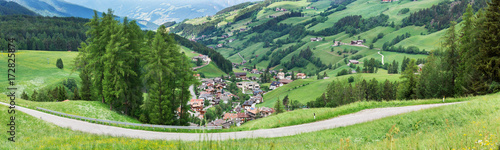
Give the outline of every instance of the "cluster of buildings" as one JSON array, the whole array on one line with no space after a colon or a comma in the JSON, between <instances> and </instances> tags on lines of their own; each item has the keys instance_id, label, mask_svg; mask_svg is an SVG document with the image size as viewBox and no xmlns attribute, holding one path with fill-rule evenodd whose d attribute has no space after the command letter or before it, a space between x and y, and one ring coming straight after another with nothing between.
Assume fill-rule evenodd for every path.
<instances>
[{"instance_id":1,"label":"cluster of buildings","mask_svg":"<svg viewBox=\"0 0 500 150\"><path fill-rule=\"evenodd\" d=\"M238 126L247 121L256 119L260 117L265 117L270 115L274 113L274 109L265 107L257 108L256 104L263 102L263 97L264 91L260 90L260 86L258 83L249 81L238 82L236 83L237 87L242 89L245 94L251 94L252 96L241 104L237 102L231 102L232 98L237 96L233 94L226 90L227 83L224 79L220 78L215 78L211 79L202 79L201 82L202 84L197 88L201 90L199 94L198 98L191 99L188 104L192 108L190 114L195 116L201 119L203 119L206 112L208 108L218 105L222 103L227 104L231 104L232 108L231 112L226 112L218 119L211 122L206 125L211 126L223 126L225 129L233 125Z\"/></svg>"}]
</instances>

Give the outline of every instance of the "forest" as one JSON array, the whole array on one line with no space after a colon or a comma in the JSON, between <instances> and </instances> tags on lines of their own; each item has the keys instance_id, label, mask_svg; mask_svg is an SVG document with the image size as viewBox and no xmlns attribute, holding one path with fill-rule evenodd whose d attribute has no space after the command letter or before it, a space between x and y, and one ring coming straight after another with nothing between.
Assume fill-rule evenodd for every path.
<instances>
[{"instance_id":1,"label":"forest","mask_svg":"<svg viewBox=\"0 0 500 150\"><path fill-rule=\"evenodd\" d=\"M480 95L481 95L500 91L500 43L494 41L500 40L500 27L500 16L499 12L500 4L496 1L488 6L485 11L479 10L475 15L471 4L466 8L466 12L463 15L463 20L461 29L457 31L455 27L456 23L452 21L450 27L443 38L443 43L441 47L430 52L426 60L417 60L405 58L401 66L401 75L402 81L398 82L383 81L358 79L355 84L348 81L334 81L330 83L325 93L314 101L307 103L308 107L335 107L362 100L370 101L423 99L436 98ZM389 73L397 73L397 64L395 61L388 65ZM421 62L424 66L416 66Z\"/></svg>"},{"instance_id":2,"label":"forest","mask_svg":"<svg viewBox=\"0 0 500 150\"><path fill-rule=\"evenodd\" d=\"M81 42L87 39L85 33L89 28L83 25L90 20L87 19L72 17L45 17L39 16L17 15L1 15L0 18L1 25L0 32L0 50L6 50L7 37L16 37L16 43L17 49L24 50L39 50L60 51L77 50Z\"/></svg>"}]
</instances>

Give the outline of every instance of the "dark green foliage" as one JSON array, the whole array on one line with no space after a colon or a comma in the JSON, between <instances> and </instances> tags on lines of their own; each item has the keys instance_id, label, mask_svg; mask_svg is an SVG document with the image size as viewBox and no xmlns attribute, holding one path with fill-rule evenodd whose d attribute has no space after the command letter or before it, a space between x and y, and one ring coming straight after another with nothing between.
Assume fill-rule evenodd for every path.
<instances>
[{"instance_id":1,"label":"dark green foliage","mask_svg":"<svg viewBox=\"0 0 500 150\"><path fill-rule=\"evenodd\" d=\"M362 16L359 15L349 16L342 18L331 27L327 28L323 30L312 33L312 35L323 36L328 36L337 34L341 32L344 32L352 36L353 35L369 30L375 27L384 25L388 19L390 17L381 13L380 15L376 16L366 19L362 19Z\"/></svg>"},{"instance_id":2,"label":"dark green foliage","mask_svg":"<svg viewBox=\"0 0 500 150\"><path fill-rule=\"evenodd\" d=\"M348 83L350 83L354 82L354 77L352 76L348 78Z\"/></svg>"},{"instance_id":3,"label":"dark green foliage","mask_svg":"<svg viewBox=\"0 0 500 150\"><path fill-rule=\"evenodd\" d=\"M174 21L169 21L171 22L167 22L163 24L161 25L164 25L165 27L169 27L174 25L177 23Z\"/></svg>"},{"instance_id":4,"label":"dark green foliage","mask_svg":"<svg viewBox=\"0 0 500 150\"><path fill-rule=\"evenodd\" d=\"M23 91L23 93L21 95L21 99L28 100L29 100L29 97L25 91Z\"/></svg>"},{"instance_id":5,"label":"dark green foliage","mask_svg":"<svg viewBox=\"0 0 500 150\"><path fill-rule=\"evenodd\" d=\"M405 14L409 12L411 10L408 8L404 8L402 9L397 13L400 14Z\"/></svg>"},{"instance_id":6,"label":"dark green foliage","mask_svg":"<svg viewBox=\"0 0 500 150\"><path fill-rule=\"evenodd\" d=\"M441 30L450 27L450 21L460 21L460 18L467 8L467 4L469 4L469 0L461 0L452 2L450 1L442 2L437 5L433 5L432 7L423 9L416 12L412 13L407 17L402 20L402 27L414 25L419 26L424 26L430 31L428 32L433 32ZM480 8L485 7L487 0L475 0L473 5L476 12Z\"/></svg>"},{"instance_id":7,"label":"dark green foliage","mask_svg":"<svg viewBox=\"0 0 500 150\"><path fill-rule=\"evenodd\" d=\"M277 102L275 103L274 108L276 114L283 113L284 111L283 105L281 104L281 100L278 98Z\"/></svg>"},{"instance_id":8,"label":"dark green foliage","mask_svg":"<svg viewBox=\"0 0 500 150\"><path fill-rule=\"evenodd\" d=\"M72 78L68 78L68 79L63 81L63 85L68 88L68 89L72 91L76 88L77 88L77 84L76 80Z\"/></svg>"},{"instance_id":9,"label":"dark green foliage","mask_svg":"<svg viewBox=\"0 0 500 150\"><path fill-rule=\"evenodd\" d=\"M236 22L240 20L241 20L255 16L261 9L269 4L269 3L270 2L267 1L257 4L254 5L249 8L244 9L239 11L237 15L234 17L233 21Z\"/></svg>"},{"instance_id":10,"label":"dark green foliage","mask_svg":"<svg viewBox=\"0 0 500 150\"><path fill-rule=\"evenodd\" d=\"M38 92L35 90L34 90L32 95L30 96L32 97L26 100L36 101L39 100L37 98Z\"/></svg>"},{"instance_id":11,"label":"dark green foliage","mask_svg":"<svg viewBox=\"0 0 500 150\"><path fill-rule=\"evenodd\" d=\"M482 30L479 33L478 39L479 45L479 57L480 57L477 69L484 75L485 81L500 83L500 22L500 0L492 0L491 3L488 3L489 7L486 10L484 17L484 22L480 22L479 25Z\"/></svg>"},{"instance_id":12,"label":"dark green foliage","mask_svg":"<svg viewBox=\"0 0 500 150\"><path fill-rule=\"evenodd\" d=\"M63 62L61 58L57 59L56 65L59 69L63 69L64 67Z\"/></svg>"},{"instance_id":13,"label":"dark green foliage","mask_svg":"<svg viewBox=\"0 0 500 150\"><path fill-rule=\"evenodd\" d=\"M73 100L80 100L81 98L78 91L78 88L75 88L73 94L74 95L70 98Z\"/></svg>"},{"instance_id":14,"label":"dark green foliage","mask_svg":"<svg viewBox=\"0 0 500 150\"><path fill-rule=\"evenodd\" d=\"M10 37L16 37L16 48L24 50L40 50L59 51L76 50L80 45L80 43L86 39L85 32L88 28L83 25L90 20L89 19L70 17L47 17L37 16L15 15L0 15L0 21L2 22L2 26L0 29L0 41ZM0 45L0 49L4 50L8 47Z\"/></svg>"},{"instance_id":15,"label":"dark green foliage","mask_svg":"<svg viewBox=\"0 0 500 150\"><path fill-rule=\"evenodd\" d=\"M286 95L283 100L284 101L282 101L284 106L287 111L288 109L289 100L288 95Z\"/></svg>"},{"instance_id":16,"label":"dark green foliage","mask_svg":"<svg viewBox=\"0 0 500 150\"><path fill-rule=\"evenodd\" d=\"M398 74L399 72L398 70L399 66L399 62L396 62L394 59L392 63L385 63L389 65L387 67L386 69L388 70L388 74Z\"/></svg>"}]
</instances>

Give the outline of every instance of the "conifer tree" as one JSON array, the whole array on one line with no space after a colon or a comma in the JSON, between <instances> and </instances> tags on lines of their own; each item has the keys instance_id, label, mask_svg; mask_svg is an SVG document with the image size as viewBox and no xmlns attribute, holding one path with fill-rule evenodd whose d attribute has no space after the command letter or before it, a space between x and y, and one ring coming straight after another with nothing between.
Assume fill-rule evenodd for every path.
<instances>
[{"instance_id":1,"label":"conifer tree","mask_svg":"<svg viewBox=\"0 0 500 150\"><path fill-rule=\"evenodd\" d=\"M33 101L37 101L37 96L38 94L36 90L34 90L32 95L31 96L30 100Z\"/></svg>"},{"instance_id":2,"label":"conifer tree","mask_svg":"<svg viewBox=\"0 0 500 150\"><path fill-rule=\"evenodd\" d=\"M28 100L29 100L29 97L25 91L24 90L21 96L21 99Z\"/></svg>"},{"instance_id":3,"label":"conifer tree","mask_svg":"<svg viewBox=\"0 0 500 150\"><path fill-rule=\"evenodd\" d=\"M173 114L171 113L173 109L168 99L170 95L168 87L168 83L170 79L169 75L173 73L171 69L175 66L173 66L172 59L168 53L167 50L170 44L166 42L167 32L164 26L160 26L158 29L153 41L152 42L152 48L148 51L144 52L145 59L145 63L144 67L145 71L144 78L146 82L148 90L149 100L151 104L152 108L147 108L152 112L148 115L151 123L160 124L172 124Z\"/></svg>"},{"instance_id":4,"label":"conifer tree","mask_svg":"<svg viewBox=\"0 0 500 150\"><path fill-rule=\"evenodd\" d=\"M500 12L500 0L492 0L488 3L488 7L484 15L484 20L480 21L481 30L478 36L479 46L480 51L479 55L478 70L480 72L484 75L484 81L487 81L489 83L496 82L500 82Z\"/></svg>"},{"instance_id":5,"label":"conifer tree","mask_svg":"<svg viewBox=\"0 0 500 150\"><path fill-rule=\"evenodd\" d=\"M80 100L81 98L78 91L78 88L75 88L74 91L73 97L70 99L75 100Z\"/></svg>"}]
</instances>

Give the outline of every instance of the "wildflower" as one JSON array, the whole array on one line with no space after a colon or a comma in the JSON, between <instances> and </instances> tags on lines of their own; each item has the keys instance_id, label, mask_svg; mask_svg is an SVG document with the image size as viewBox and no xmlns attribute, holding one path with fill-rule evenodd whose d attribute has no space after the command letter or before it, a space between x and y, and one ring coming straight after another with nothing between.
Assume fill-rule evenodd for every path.
<instances>
[{"instance_id":1,"label":"wildflower","mask_svg":"<svg viewBox=\"0 0 500 150\"><path fill-rule=\"evenodd\" d=\"M466 136L466 134L463 135Z\"/></svg>"}]
</instances>

